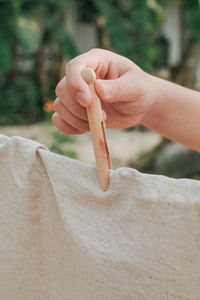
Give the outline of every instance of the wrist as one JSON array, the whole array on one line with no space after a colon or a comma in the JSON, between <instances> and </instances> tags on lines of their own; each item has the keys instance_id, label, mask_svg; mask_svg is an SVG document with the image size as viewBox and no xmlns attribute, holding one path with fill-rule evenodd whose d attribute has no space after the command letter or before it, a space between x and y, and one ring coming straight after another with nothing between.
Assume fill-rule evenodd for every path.
<instances>
[{"instance_id":1,"label":"wrist","mask_svg":"<svg viewBox=\"0 0 200 300\"><path fill-rule=\"evenodd\" d=\"M155 122L161 118L162 118L163 110L166 106L165 104L167 96L166 97L167 91L167 84L166 86L167 81L158 77L151 75L149 75L149 81L147 93L147 97L150 97L150 101L151 103L150 107L142 120L141 124L149 128L152 128L152 126Z\"/></svg>"}]
</instances>

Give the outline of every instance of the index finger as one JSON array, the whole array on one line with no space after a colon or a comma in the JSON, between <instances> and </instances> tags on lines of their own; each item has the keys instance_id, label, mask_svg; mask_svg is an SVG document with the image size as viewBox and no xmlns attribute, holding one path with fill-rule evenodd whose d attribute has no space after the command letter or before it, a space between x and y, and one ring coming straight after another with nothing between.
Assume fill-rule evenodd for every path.
<instances>
[{"instance_id":1,"label":"index finger","mask_svg":"<svg viewBox=\"0 0 200 300\"><path fill-rule=\"evenodd\" d=\"M75 58L70 61L66 66L65 72L67 80L67 88L71 96L74 100L79 102L82 106L87 106L91 103L92 99L90 91L88 85L82 77L81 72L85 67L89 67L93 69L96 73L97 78L104 78L108 70L109 65L108 60L108 56L107 51L103 50L94 49Z\"/></svg>"}]
</instances>

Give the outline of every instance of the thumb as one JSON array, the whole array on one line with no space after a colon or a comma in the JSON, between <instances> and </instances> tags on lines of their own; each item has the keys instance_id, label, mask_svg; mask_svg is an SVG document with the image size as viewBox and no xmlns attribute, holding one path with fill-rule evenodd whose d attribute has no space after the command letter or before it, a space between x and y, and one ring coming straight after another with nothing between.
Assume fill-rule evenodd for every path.
<instances>
[{"instance_id":1,"label":"thumb","mask_svg":"<svg viewBox=\"0 0 200 300\"><path fill-rule=\"evenodd\" d=\"M122 75L122 76L116 79L108 80L99 80L101 79L96 80L95 85L95 89L98 95L102 101L107 103L122 102L129 102L133 100L135 92L136 92L136 85L134 88L133 83L133 79L130 78L130 74L129 76Z\"/></svg>"}]
</instances>

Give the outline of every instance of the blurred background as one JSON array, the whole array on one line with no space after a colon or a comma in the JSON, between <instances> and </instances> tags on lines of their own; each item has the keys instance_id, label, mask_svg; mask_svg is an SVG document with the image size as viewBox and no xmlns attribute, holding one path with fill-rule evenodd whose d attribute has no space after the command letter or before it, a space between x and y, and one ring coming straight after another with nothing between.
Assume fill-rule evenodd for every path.
<instances>
[{"instance_id":1,"label":"blurred background","mask_svg":"<svg viewBox=\"0 0 200 300\"><path fill-rule=\"evenodd\" d=\"M67 61L81 53L95 47L100 47L114 51L129 58L146 71L156 75L173 81L193 89L200 90L200 0L194 0L31 0L0 0L0 133L10 136L15 135L27 137L38 141L49 147L51 151L87 162L94 163L94 159L91 141L89 134L78 136L63 135L56 130L51 123L52 105L55 95L54 91L58 82L64 74L64 67ZM200 154L178 144L173 143L153 132L140 126L126 130L107 130L107 136L114 169L122 166L135 167L141 171L178 177L200 178Z\"/></svg>"}]
</instances>

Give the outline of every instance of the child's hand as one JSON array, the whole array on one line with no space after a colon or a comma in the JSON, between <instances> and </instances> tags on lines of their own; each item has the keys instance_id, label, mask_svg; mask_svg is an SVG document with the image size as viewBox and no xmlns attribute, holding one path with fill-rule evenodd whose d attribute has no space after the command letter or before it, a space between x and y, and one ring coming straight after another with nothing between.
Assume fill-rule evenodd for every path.
<instances>
[{"instance_id":1,"label":"child's hand","mask_svg":"<svg viewBox=\"0 0 200 300\"><path fill-rule=\"evenodd\" d=\"M73 59L66 65L65 77L59 82L56 88L56 92L57 98L54 105L55 112L52 118L54 125L62 132L68 134L78 134L85 133L89 129L85 107L89 105L92 101L90 91L86 83L81 76L81 71L86 67L91 67L96 72L97 80L95 86L96 91L101 100L104 117L107 127L116 128L126 128L140 123L152 108L156 100L156 90L153 77L143 71L129 59L108 51L100 49L94 49Z\"/></svg>"}]
</instances>

